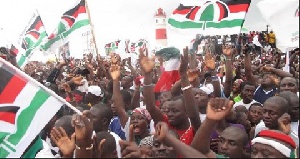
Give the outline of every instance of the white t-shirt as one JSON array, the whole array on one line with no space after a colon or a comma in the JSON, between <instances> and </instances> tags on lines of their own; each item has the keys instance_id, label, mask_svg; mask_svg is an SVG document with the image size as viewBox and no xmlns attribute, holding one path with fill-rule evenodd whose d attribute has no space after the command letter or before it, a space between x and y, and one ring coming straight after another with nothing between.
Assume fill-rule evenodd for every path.
<instances>
[{"instance_id":1,"label":"white t-shirt","mask_svg":"<svg viewBox=\"0 0 300 159\"><path fill-rule=\"evenodd\" d=\"M242 100L238 102L233 105L234 108L240 105L245 106L248 110L250 106L250 105L254 103L260 103L258 102L253 99L252 102L251 102L247 104L244 103L243 100Z\"/></svg>"},{"instance_id":2,"label":"white t-shirt","mask_svg":"<svg viewBox=\"0 0 300 159\"><path fill-rule=\"evenodd\" d=\"M203 114L199 113L199 115L201 122L205 122L204 121L206 118L206 114Z\"/></svg>"},{"instance_id":3,"label":"white t-shirt","mask_svg":"<svg viewBox=\"0 0 300 159\"><path fill-rule=\"evenodd\" d=\"M43 145L43 149L39 151L36 155L36 158L55 158L51 151L51 150L47 142L43 140L42 141Z\"/></svg>"}]
</instances>

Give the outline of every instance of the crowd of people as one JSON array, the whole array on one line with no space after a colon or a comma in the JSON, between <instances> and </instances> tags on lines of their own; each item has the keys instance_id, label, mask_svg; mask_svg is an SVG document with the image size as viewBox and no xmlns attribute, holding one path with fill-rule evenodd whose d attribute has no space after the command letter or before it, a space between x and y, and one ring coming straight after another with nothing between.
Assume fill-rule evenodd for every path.
<instances>
[{"instance_id":1,"label":"crowd of people","mask_svg":"<svg viewBox=\"0 0 300 159\"><path fill-rule=\"evenodd\" d=\"M38 140L42 140L44 147L35 157L102 158L224 158L295 158L299 156L299 139L298 135L299 115L299 47L289 52L289 72L282 70L286 65L286 56L277 48L274 33L252 32L249 34L223 37L221 42L213 37L197 37L192 47L183 48L178 71L181 79L174 83L171 90L154 93L153 88L164 70L164 59L157 56L158 60L148 55L148 50L139 49L139 58L137 64L133 66L130 58L122 59L118 54L111 54L110 58L94 57L90 53L80 60L70 58L55 62L42 63L38 62L30 62L25 67L23 71L65 99L84 114L79 115L66 106L62 107L44 128L32 144ZM256 35L262 46L253 45L253 39ZM170 47L164 51L181 51L176 48ZM15 58L6 58L15 65Z\"/></svg>"}]
</instances>

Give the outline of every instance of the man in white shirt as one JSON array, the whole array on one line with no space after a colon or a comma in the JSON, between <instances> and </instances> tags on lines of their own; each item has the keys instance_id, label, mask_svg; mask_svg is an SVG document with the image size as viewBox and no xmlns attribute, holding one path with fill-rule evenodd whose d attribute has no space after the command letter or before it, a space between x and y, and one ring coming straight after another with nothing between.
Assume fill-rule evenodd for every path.
<instances>
[{"instance_id":1,"label":"man in white shirt","mask_svg":"<svg viewBox=\"0 0 300 159\"><path fill-rule=\"evenodd\" d=\"M263 121L262 121L256 126L255 131L255 137L260 131L265 130L280 130L280 126L279 128L280 122L278 121L282 119L279 118L283 116L283 115L287 115L285 113L289 112L289 111L291 107L288 101L284 98L280 96L273 96L275 97L271 97L265 101L263 108L264 110L263 117ZM289 133L285 132L287 134L294 140L297 145L299 145L298 132L297 127L298 129L298 127L291 123L291 129ZM299 103L299 98L298 100L298 105Z\"/></svg>"},{"instance_id":2,"label":"man in white shirt","mask_svg":"<svg viewBox=\"0 0 300 159\"><path fill-rule=\"evenodd\" d=\"M253 99L255 90L255 86L250 82L244 81L246 82L242 82L240 86L241 90L241 96L242 100L238 102L233 105L234 108L241 105L241 106L245 106L248 110L250 106L250 105L254 103L259 103Z\"/></svg>"}]
</instances>

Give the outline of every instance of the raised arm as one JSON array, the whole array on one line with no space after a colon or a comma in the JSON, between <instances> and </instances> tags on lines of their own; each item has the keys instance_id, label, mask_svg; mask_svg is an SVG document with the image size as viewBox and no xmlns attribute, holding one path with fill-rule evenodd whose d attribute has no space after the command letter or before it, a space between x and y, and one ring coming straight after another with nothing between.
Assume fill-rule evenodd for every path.
<instances>
[{"instance_id":1,"label":"raised arm","mask_svg":"<svg viewBox=\"0 0 300 159\"><path fill-rule=\"evenodd\" d=\"M243 46L243 51L245 54L245 71L246 79L251 82L257 86L257 83L252 71L251 66L251 58L249 49L245 48L245 46Z\"/></svg>"},{"instance_id":2,"label":"raised arm","mask_svg":"<svg viewBox=\"0 0 300 159\"><path fill-rule=\"evenodd\" d=\"M192 86L189 81L188 78L187 72L188 68L188 48L187 46L184 50L183 48L183 56L181 56L181 63L179 69L180 76L181 80L181 86L183 93L185 109L187 114L190 119L191 124L195 131L199 128L201 123L198 111L196 105L195 101L195 97L193 93Z\"/></svg>"},{"instance_id":3,"label":"raised arm","mask_svg":"<svg viewBox=\"0 0 300 159\"><path fill-rule=\"evenodd\" d=\"M224 46L223 49L223 54L224 54L226 58L225 63L225 68L226 68L225 72L225 76L224 91L225 97L229 97L231 92L231 90L233 83L233 78L232 67L234 58L233 57L233 50L232 48L228 46Z\"/></svg>"},{"instance_id":4,"label":"raised arm","mask_svg":"<svg viewBox=\"0 0 300 159\"><path fill-rule=\"evenodd\" d=\"M233 105L233 102L227 99L223 98L212 98L209 102L207 107L206 118L205 120L201 126L197 131L191 144L191 146L205 155L210 158L214 158L216 157L215 153L211 150L210 149L210 137L216 125L220 120L224 119L226 115L231 109Z\"/></svg>"},{"instance_id":5,"label":"raised arm","mask_svg":"<svg viewBox=\"0 0 300 159\"><path fill-rule=\"evenodd\" d=\"M287 77L292 77L294 76L290 73L283 71L283 70L270 67L266 66L263 66L263 69L270 72L275 74L282 78Z\"/></svg>"},{"instance_id":6,"label":"raised arm","mask_svg":"<svg viewBox=\"0 0 300 159\"><path fill-rule=\"evenodd\" d=\"M188 145L185 144L179 140L169 133L169 130L167 124L163 122L159 122L156 126L156 132L155 137L159 140L166 145L169 145L174 148L176 153L182 157L185 158L205 158L207 157L200 152L193 148Z\"/></svg>"},{"instance_id":7,"label":"raised arm","mask_svg":"<svg viewBox=\"0 0 300 159\"><path fill-rule=\"evenodd\" d=\"M121 125L123 127L125 127L127 121L129 117L128 116L125 110L125 108L121 93L120 88L120 81L119 83L120 77L120 69L119 62L120 62L118 57L116 56L112 56L111 62L112 60L110 71L111 76L113 80L113 97L114 105L116 108L116 114L119 116Z\"/></svg>"},{"instance_id":8,"label":"raised arm","mask_svg":"<svg viewBox=\"0 0 300 159\"><path fill-rule=\"evenodd\" d=\"M141 70L143 71L144 75L144 80L143 91L144 99L146 104L146 108L149 112L151 116L155 123L160 122L158 121L163 121L163 115L159 108L155 106L155 98L153 89L152 78L151 74L155 65L155 57L149 58L146 56L145 56L142 50L143 49L139 49L140 53L139 59ZM146 48L146 54L147 56L148 51Z\"/></svg>"}]
</instances>

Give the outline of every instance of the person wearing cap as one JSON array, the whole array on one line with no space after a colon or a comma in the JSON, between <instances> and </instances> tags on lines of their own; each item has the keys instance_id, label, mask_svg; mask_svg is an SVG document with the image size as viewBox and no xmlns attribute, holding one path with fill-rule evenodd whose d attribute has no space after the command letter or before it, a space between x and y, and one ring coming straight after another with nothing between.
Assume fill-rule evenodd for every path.
<instances>
[{"instance_id":1,"label":"person wearing cap","mask_svg":"<svg viewBox=\"0 0 300 159\"><path fill-rule=\"evenodd\" d=\"M252 146L251 153L251 158L295 158L295 153L296 145L292 138L282 132L274 130L262 130L251 142Z\"/></svg>"},{"instance_id":2,"label":"person wearing cap","mask_svg":"<svg viewBox=\"0 0 300 159\"><path fill-rule=\"evenodd\" d=\"M100 102L101 102L102 98L103 98L104 94L100 87L98 86L93 85L88 87L88 91L86 95L85 94L85 99L84 99L86 104L89 104L87 105L92 106Z\"/></svg>"},{"instance_id":3,"label":"person wearing cap","mask_svg":"<svg viewBox=\"0 0 300 159\"><path fill-rule=\"evenodd\" d=\"M198 107L199 115L201 122L203 122L205 120L206 116L206 107L208 102L210 98L213 98L213 92L210 88L203 86L199 88L193 88L193 91L195 95L195 99Z\"/></svg>"}]
</instances>

